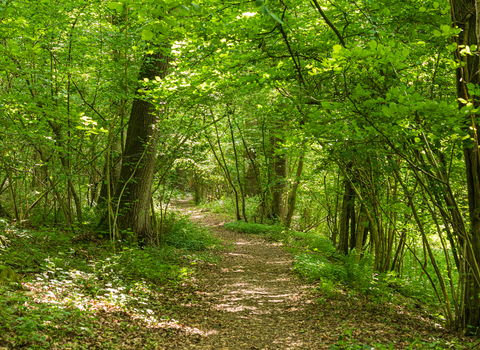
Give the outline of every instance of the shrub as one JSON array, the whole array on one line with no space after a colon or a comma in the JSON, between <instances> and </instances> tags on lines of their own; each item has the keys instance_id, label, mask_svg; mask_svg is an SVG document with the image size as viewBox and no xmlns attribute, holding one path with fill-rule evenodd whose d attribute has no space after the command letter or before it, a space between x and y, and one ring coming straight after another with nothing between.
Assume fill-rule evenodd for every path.
<instances>
[{"instance_id":1,"label":"shrub","mask_svg":"<svg viewBox=\"0 0 480 350\"><path fill-rule=\"evenodd\" d=\"M208 249L208 248L218 246L219 242L207 229L197 226L185 217L181 217L175 221L171 230L166 233L164 239L165 243L179 249L185 249L195 251L200 251Z\"/></svg>"},{"instance_id":2,"label":"shrub","mask_svg":"<svg viewBox=\"0 0 480 350\"><path fill-rule=\"evenodd\" d=\"M252 234L278 234L282 233L285 229L283 226L277 225L270 225L254 223L247 223L243 221L234 221L236 222L231 222L224 225L225 228L235 231L240 232Z\"/></svg>"},{"instance_id":3,"label":"shrub","mask_svg":"<svg viewBox=\"0 0 480 350\"><path fill-rule=\"evenodd\" d=\"M333 263L324 255L307 253L303 253L297 256L294 265L294 269L303 277L310 281L319 281L325 278L337 281L349 286L360 290L368 294L372 290L373 277L371 270L371 260L368 256L358 261L355 251L351 251L347 256L338 255L339 260Z\"/></svg>"}]
</instances>

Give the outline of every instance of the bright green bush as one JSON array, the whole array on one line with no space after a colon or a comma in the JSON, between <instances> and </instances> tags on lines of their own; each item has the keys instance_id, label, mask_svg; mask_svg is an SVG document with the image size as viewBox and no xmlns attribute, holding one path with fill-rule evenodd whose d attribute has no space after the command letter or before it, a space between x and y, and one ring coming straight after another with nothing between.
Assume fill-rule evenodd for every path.
<instances>
[{"instance_id":1,"label":"bright green bush","mask_svg":"<svg viewBox=\"0 0 480 350\"><path fill-rule=\"evenodd\" d=\"M235 205L232 198L226 197L222 197L221 199L210 202L205 203L201 206L205 209L211 210L212 212L217 213L224 213L235 214Z\"/></svg>"},{"instance_id":2,"label":"bright green bush","mask_svg":"<svg viewBox=\"0 0 480 350\"><path fill-rule=\"evenodd\" d=\"M317 234L310 232L303 232L293 231L290 233L301 240L297 245L309 247L307 248L309 249L322 254L327 257L335 257L338 255L334 246L332 242L328 239Z\"/></svg>"},{"instance_id":3,"label":"bright green bush","mask_svg":"<svg viewBox=\"0 0 480 350\"><path fill-rule=\"evenodd\" d=\"M310 252L300 254L296 256L296 261L294 264L294 268L301 276L310 281L319 281L325 278L337 281L354 288L361 290L367 294L375 291L374 287L375 283L373 277L370 258L367 256L358 261L355 251L346 256L338 255L338 259L334 263L322 254L313 254Z\"/></svg>"},{"instance_id":4,"label":"bright green bush","mask_svg":"<svg viewBox=\"0 0 480 350\"><path fill-rule=\"evenodd\" d=\"M251 234L275 234L279 235L286 229L282 226L278 225L270 225L254 223L247 223L244 221L234 221L236 222L225 223L224 227L231 230Z\"/></svg>"},{"instance_id":5,"label":"bright green bush","mask_svg":"<svg viewBox=\"0 0 480 350\"><path fill-rule=\"evenodd\" d=\"M219 241L206 229L195 225L186 217L180 217L174 222L172 229L167 232L164 238L165 243L179 249L185 249L195 251L202 251L212 247L219 246Z\"/></svg>"}]
</instances>

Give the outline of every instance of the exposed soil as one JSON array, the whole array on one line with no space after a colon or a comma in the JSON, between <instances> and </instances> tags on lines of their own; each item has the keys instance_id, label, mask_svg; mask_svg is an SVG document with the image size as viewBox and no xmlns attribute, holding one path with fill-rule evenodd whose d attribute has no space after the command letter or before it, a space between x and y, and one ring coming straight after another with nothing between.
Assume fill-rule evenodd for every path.
<instances>
[{"instance_id":1,"label":"exposed soil","mask_svg":"<svg viewBox=\"0 0 480 350\"><path fill-rule=\"evenodd\" d=\"M181 339L176 336L171 337L171 343L163 345L165 349L193 348L208 349L329 349L342 338L351 341L356 340L360 344L385 343L395 342L395 349L407 348L415 338L432 343L433 337L454 338L453 334L447 333L419 306L411 308L390 305L382 301L377 303L341 290L324 295L314 290L314 286L301 281L292 270L292 255L285 251L278 243L266 241L256 236L233 232L223 228L223 222L230 220L224 216L201 211L190 204L188 200L180 200L175 203L185 212L189 212L193 221L208 227L227 247L218 266L211 266L200 271L197 284L184 292L189 301L178 306L178 320L185 327Z\"/></svg>"},{"instance_id":2,"label":"exposed soil","mask_svg":"<svg viewBox=\"0 0 480 350\"><path fill-rule=\"evenodd\" d=\"M200 277L202 290L198 292L198 305L205 313L202 323L208 334L197 347L208 349L268 349L319 348L316 344L318 336L312 328L312 317L317 317L316 305L309 300L306 292L310 287L301 284L291 270L293 258L276 243L268 242L253 236L224 229L221 216L207 213L202 213L191 206L190 211L192 220L208 226L213 233L224 242L228 248L223 254L223 259L216 268L209 271L202 271ZM179 203L184 208L188 207L188 203Z\"/></svg>"}]
</instances>

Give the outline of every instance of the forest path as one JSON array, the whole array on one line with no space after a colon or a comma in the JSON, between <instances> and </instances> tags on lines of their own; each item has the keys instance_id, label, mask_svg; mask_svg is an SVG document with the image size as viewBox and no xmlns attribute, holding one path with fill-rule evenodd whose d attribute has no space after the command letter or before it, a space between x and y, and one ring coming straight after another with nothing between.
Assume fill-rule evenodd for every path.
<instances>
[{"instance_id":1,"label":"forest path","mask_svg":"<svg viewBox=\"0 0 480 350\"><path fill-rule=\"evenodd\" d=\"M331 342L322 342L322 332L317 332L320 314L316 303L309 298L309 292L312 288L301 283L291 270L293 257L276 242L268 242L256 236L224 230L222 216L199 211L187 199L175 201L181 211L189 214L193 222L208 227L211 232L225 244L227 248L222 254L222 259L214 269L199 271L199 290L195 292L195 299L190 302L191 308L187 317L202 323L195 326L203 331L203 336L190 344L185 344L185 348L222 349L329 349Z\"/></svg>"},{"instance_id":2,"label":"forest path","mask_svg":"<svg viewBox=\"0 0 480 350\"><path fill-rule=\"evenodd\" d=\"M369 300L364 297L340 288L326 288L327 292L314 291L314 286L301 281L292 270L293 256L282 248L281 244L264 240L260 237L231 231L223 228L223 224L232 219L222 215L201 211L187 199L174 201L177 210L189 215L192 221L207 228L228 247L221 254L223 259L215 266L203 265L198 272L196 283L189 288L181 289L175 299L185 301L176 305L177 311L173 318L178 320L183 331L171 337L160 349L236 349L240 350L271 349L346 349L340 344L356 344L358 350L365 344L393 344L393 349L410 349L413 341L419 341L428 347L439 338L460 340L458 335L450 333L435 322L432 316L417 304L406 301L404 305L392 304L385 300Z\"/></svg>"}]
</instances>

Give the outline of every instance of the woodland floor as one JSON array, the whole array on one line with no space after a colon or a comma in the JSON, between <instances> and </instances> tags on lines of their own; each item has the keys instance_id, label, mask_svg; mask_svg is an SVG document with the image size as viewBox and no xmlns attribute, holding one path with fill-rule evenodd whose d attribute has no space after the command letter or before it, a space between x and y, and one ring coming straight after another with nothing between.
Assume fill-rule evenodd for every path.
<instances>
[{"instance_id":1,"label":"woodland floor","mask_svg":"<svg viewBox=\"0 0 480 350\"><path fill-rule=\"evenodd\" d=\"M70 278L63 280L40 278L47 273L33 275L35 279L23 286L28 290L12 311L20 317L13 326L5 328L0 322L0 327L19 334L21 327L25 334L30 328L29 318L54 327L45 334L44 346L30 347L33 342L27 339L13 343L0 335L0 350L7 350L23 348L48 349L233 349L237 350L278 349L480 349L478 339L468 339L448 331L436 322L432 312L412 300L397 298L394 305L383 299L373 299L338 285L328 288L305 282L292 270L293 256L281 243L263 239L261 236L238 233L224 228L224 222L232 221L230 217L195 208L188 199L175 201L174 206L198 225L204 226L223 242L224 248L211 253L221 254L218 263L199 261L196 273L181 283L170 283L149 287L132 283L127 296L123 295L115 282L107 284L110 296L103 296L94 291L94 282L85 281L82 286ZM128 309L118 306L129 297L135 301ZM86 259L92 259L96 252L85 249ZM53 311L61 314L58 322L50 316ZM103 242L99 240L93 246L101 251ZM75 246L72 257L84 250ZM13 305L14 299L4 302L4 306ZM38 311L32 313L32 306Z\"/></svg>"},{"instance_id":2,"label":"woodland floor","mask_svg":"<svg viewBox=\"0 0 480 350\"><path fill-rule=\"evenodd\" d=\"M465 346L473 340L460 339L436 324L420 306L413 307L394 305L383 302L376 302L341 291L325 295L299 279L292 270L292 256L279 243L266 241L256 236L234 232L223 228L225 216L201 211L189 204L188 200L176 201L182 211L189 212L193 221L208 227L227 247L219 264L200 271L197 283L193 288L188 303L184 303L177 313L181 316L179 322L199 332L195 335L189 332L170 337L169 343L162 346L166 349L323 349L334 349L355 348L341 345L340 339L349 344L358 344L357 350L368 344L392 344L391 349L417 348L411 345L415 338L424 345L435 343L435 338L455 339ZM458 346L450 345L454 350Z\"/></svg>"}]
</instances>

